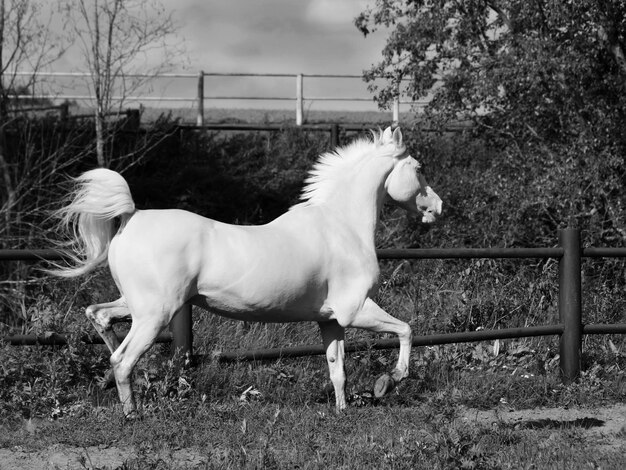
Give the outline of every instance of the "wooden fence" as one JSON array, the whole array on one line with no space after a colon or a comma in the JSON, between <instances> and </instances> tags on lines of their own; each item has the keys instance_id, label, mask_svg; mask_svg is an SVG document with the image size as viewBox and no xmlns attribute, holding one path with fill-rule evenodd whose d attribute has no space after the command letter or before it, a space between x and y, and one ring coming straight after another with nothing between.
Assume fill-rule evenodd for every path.
<instances>
[{"instance_id":1,"label":"wooden fence","mask_svg":"<svg viewBox=\"0 0 626 470\"><path fill-rule=\"evenodd\" d=\"M560 365L563 381L568 384L579 375L581 366L582 336L586 334L626 334L626 324L584 324L582 316L581 258L626 257L626 248L582 248L580 229L568 228L558 231L559 245L552 248L479 248L387 249L377 251L378 259L464 259L487 258L553 258L558 260L559 280L558 293L559 323L550 325L417 336L413 340L413 346L435 345L501 339L553 335L560 335ZM261 360L309 355L323 355L324 351L321 345L223 352L218 355L218 359L224 361L249 360ZM172 341L172 348L191 356L193 349L192 316L190 307L186 307L175 316L170 325L171 335L160 335L157 341L166 342ZM0 261L16 260L29 261L57 260L61 258L60 253L53 250L0 250ZM35 344L50 345L67 344L67 339L62 335L35 336L31 335L15 335L3 339L11 345L31 345ZM396 338L369 343L355 343L346 345L346 350L379 349L397 348L399 344ZM88 343L99 344L103 341L97 336L89 335L81 339Z\"/></svg>"},{"instance_id":2,"label":"wooden fence","mask_svg":"<svg viewBox=\"0 0 626 470\"><path fill-rule=\"evenodd\" d=\"M159 79L169 79L196 80L196 86L186 88L196 90L195 95L185 96L155 96L141 95L127 96L122 94L112 97L112 101L146 103L150 102L193 103L195 107L196 117L195 121L197 126L205 126L205 102L210 101L234 100L239 101L292 101L295 105L295 122L298 127L304 124L304 111L307 102L365 102L374 103L372 96L310 96L305 94L306 79L358 80L362 83L363 75L335 74L238 73L224 73L200 71L196 73L166 73L150 75L134 74L125 75L127 79L141 79L153 82ZM235 77L289 79L293 80L292 94L277 96L270 96L207 94L205 84L206 77L218 77L231 78ZM19 95L14 98L26 101L41 100L55 101L64 100L85 101L94 102L95 96L88 94L83 94L56 92L50 92L33 95ZM90 74L82 72L37 72L36 78L61 79L89 79ZM425 105L427 101L416 101L400 99L400 92L394 100L392 106L392 121L397 124L400 118L400 105L419 106ZM33 77L34 73L17 71L11 73L16 76L22 76Z\"/></svg>"}]
</instances>

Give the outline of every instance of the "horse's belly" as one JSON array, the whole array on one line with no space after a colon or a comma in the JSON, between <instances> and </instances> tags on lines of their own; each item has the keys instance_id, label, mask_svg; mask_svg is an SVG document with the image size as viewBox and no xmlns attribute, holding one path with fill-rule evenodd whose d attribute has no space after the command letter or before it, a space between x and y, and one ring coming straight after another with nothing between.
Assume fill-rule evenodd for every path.
<instances>
[{"instance_id":1,"label":"horse's belly","mask_svg":"<svg viewBox=\"0 0 626 470\"><path fill-rule=\"evenodd\" d=\"M328 275L324 258L318 254L321 250L315 239L304 241L304 236L297 237L283 230L261 228L242 230L229 228L222 232L215 231L211 239L206 242L205 261L197 279L197 294L203 298L204 307L223 315L248 321L282 322L314 320L319 319L319 312L325 302L328 290L327 283Z\"/></svg>"},{"instance_id":2,"label":"horse's belly","mask_svg":"<svg viewBox=\"0 0 626 470\"><path fill-rule=\"evenodd\" d=\"M321 321L330 319L330 313L323 308L323 301L311 298L296 299L290 302L278 301L270 302L266 299L255 299L222 293L218 295L214 293L209 295L198 295L189 300L194 304L213 313L233 319L245 321L264 322L278 322Z\"/></svg>"}]
</instances>

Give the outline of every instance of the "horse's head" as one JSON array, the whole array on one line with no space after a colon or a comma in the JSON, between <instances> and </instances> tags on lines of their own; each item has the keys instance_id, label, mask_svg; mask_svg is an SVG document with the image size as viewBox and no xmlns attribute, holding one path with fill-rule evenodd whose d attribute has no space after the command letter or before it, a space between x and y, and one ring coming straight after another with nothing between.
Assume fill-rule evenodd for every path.
<instances>
[{"instance_id":1,"label":"horse's head","mask_svg":"<svg viewBox=\"0 0 626 470\"><path fill-rule=\"evenodd\" d=\"M385 181L385 188L388 195L393 202L408 211L421 214L423 223L432 223L442 212L442 201L427 183L421 171L421 164L408 154L402 140L402 134L399 127L392 132L389 126L383 133L379 140L379 145L384 146L384 151L390 153L394 161L393 169Z\"/></svg>"}]
</instances>

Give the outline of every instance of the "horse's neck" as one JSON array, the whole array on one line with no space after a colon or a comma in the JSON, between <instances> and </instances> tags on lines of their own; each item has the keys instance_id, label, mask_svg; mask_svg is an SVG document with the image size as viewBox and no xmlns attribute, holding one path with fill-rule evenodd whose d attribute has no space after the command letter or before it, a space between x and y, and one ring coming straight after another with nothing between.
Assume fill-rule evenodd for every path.
<instances>
[{"instance_id":1,"label":"horse's neck","mask_svg":"<svg viewBox=\"0 0 626 470\"><path fill-rule=\"evenodd\" d=\"M384 201L384 181L391 168L383 161L376 162L372 165L354 174L348 174L337 182L337 187L329 201L329 207L338 214L342 221L354 229L357 235L365 245L375 249L374 236L381 208Z\"/></svg>"}]
</instances>

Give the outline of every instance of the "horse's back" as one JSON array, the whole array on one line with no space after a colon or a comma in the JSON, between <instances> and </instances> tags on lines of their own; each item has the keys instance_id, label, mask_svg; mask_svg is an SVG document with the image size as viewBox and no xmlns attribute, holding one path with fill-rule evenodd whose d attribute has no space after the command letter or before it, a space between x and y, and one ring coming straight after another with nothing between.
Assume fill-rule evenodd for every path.
<instances>
[{"instance_id":1,"label":"horse's back","mask_svg":"<svg viewBox=\"0 0 626 470\"><path fill-rule=\"evenodd\" d=\"M125 250L127 255L131 257L139 257L160 249L165 249L169 252L178 254L182 251L190 248L190 244L199 240L203 232L211 229L212 225L218 222L212 220L184 210L174 209L167 209L163 210L143 210L135 212L126 223L118 232L114 239L119 249Z\"/></svg>"}]
</instances>

